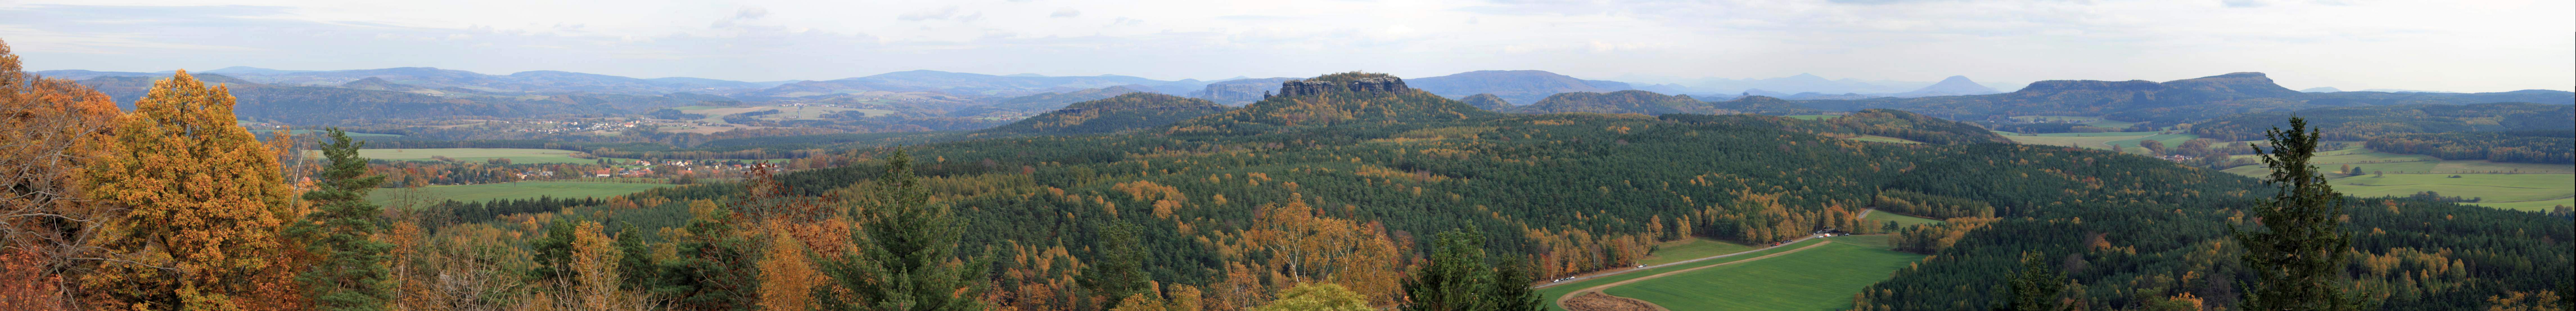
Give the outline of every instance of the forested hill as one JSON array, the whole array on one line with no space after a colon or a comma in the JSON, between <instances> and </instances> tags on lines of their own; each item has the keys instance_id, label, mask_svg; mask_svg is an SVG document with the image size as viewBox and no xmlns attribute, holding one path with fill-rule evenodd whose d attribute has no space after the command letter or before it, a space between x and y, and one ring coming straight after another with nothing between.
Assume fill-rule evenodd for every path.
<instances>
[{"instance_id":1,"label":"forested hill","mask_svg":"<svg viewBox=\"0 0 2576 311\"><path fill-rule=\"evenodd\" d=\"M1470 105L1416 89L1402 89L1383 91L1356 91L1344 87L1362 79L1379 79L1396 78L1389 74L1350 72L1323 75L1301 81L1333 83L1327 91L1311 95L1277 96L1247 105L1239 109L1175 124L1176 130L1187 132L1236 131L1265 131L1281 127L1308 127L1363 123L1443 122L1496 115L1491 112Z\"/></svg>"},{"instance_id":2,"label":"forested hill","mask_svg":"<svg viewBox=\"0 0 2576 311\"><path fill-rule=\"evenodd\" d=\"M1226 111L1230 108L1207 100L1154 93L1131 92L1112 97L1070 104L1062 109L1001 126L980 131L986 133L1062 134L1106 133L1128 130L1160 127L1184 120Z\"/></svg>"},{"instance_id":3,"label":"forested hill","mask_svg":"<svg viewBox=\"0 0 2576 311\"><path fill-rule=\"evenodd\" d=\"M1748 113L1772 115L1787 115L1820 114L1825 111L1804 106L1794 102L1774 97L1754 95L1741 97L1729 100L1709 103L1720 113Z\"/></svg>"},{"instance_id":4,"label":"forested hill","mask_svg":"<svg viewBox=\"0 0 2576 311\"><path fill-rule=\"evenodd\" d=\"M1697 100L1685 95L1666 95L1640 90L1625 90L1605 93L1589 92L1574 92L1554 94L1533 104L1515 108L1515 112L1540 113L1587 112L1594 113L1632 113L1650 115L1658 115L1676 113L1710 113L1715 109L1707 103Z\"/></svg>"},{"instance_id":5,"label":"forested hill","mask_svg":"<svg viewBox=\"0 0 2576 311\"><path fill-rule=\"evenodd\" d=\"M2465 131L2502 131L2576 128L2576 104L2491 103L2463 105L2440 105L2436 104L2321 108L2296 111L2240 114L2194 124L2190 132L2206 137L2227 140L2261 140L2263 130L2284 125L2288 116L2302 116L2328 140L2367 140L2381 135L2415 133L2431 133Z\"/></svg>"},{"instance_id":6,"label":"forested hill","mask_svg":"<svg viewBox=\"0 0 2576 311\"><path fill-rule=\"evenodd\" d=\"M1969 119L1993 116L2052 115L2105 116L2126 121L2153 121L2161 123L2175 123L2239 113L2283 111L2338 106L2409 104L2460 104L2506 102L2528 102L2552 104L2576 104L2576 93L2544 90L2465 94L2361 92L2301 93L2280 87L2262 73L2242 72L2200 78L2176 80L2161 83L2141 80L2121 81L2069 80L2039 81L2015 92L1983 95L1800 101L1803 105L1828 110L1854 110L1870 108L1896 109L1960 119Z\"/></svg>"},{"instance_id":7,"label":"forested hill","mask_svg":"<svg viewBox=\"0 0 2576 311\"><path fill-rule=\"evenodd\" d=\"M2082 289L2069 296L2100 307L2129 306L2189 293L2221 306L2234 303L2235 250L2220 245L2230 218L2270 190L2249 179L2139 156L2071 148L2012 144L1898 145L1836 139L1797 129L1825 123L1764 116L1550 114L1481 116L1441 122L1363 122L1211 135L1122 134L1101 136L1019 137L920 145L912 149L922 159L945 159L923 167L946 202L972 221L969 245L1012 245L1028 256L1050 249L1106 249L1104 227L1140 225L1141 265L1161 284L1219 285L1267 282L1252 272L1300 257L1265 246L1260 234L1280 212L1295 211L1337 221L1402 253L1420 251L1408 236L1471 226L1485 231L1493 252L1521 256L1550 277L1631 264L1655 241L1697 236L1751 243L1777 241L1827 227L1873 232L1885 228L1852 219L1867 206L1951 220L1957 226L1910 228L1898 239L1915 250L1939 254L1863 297L1872 310L1982 310L1996 302L2012 261L2024 250L2063 260ZM2408 264L2364 271L2370 285L2399 294L2385 301L2412 311L2478 306L2431 299L2546 289L2570 275L2568 223L2521 212L2404 202L2393 213L2374 200L2356 206L2356 226L2359 252L2398 262L2441 260L2463 270ZM864 188L874 166L862 165L790 174L795 188L849 196ZM997 288L1050 289L1069 287L1049 275L1077 273L1020 266ZM1973 202L1985 210L1900 209L1886 195L1922 202ZM1385 267L1329 266L1314 271L1371 275L1392 271ZM1354 288L1375 298L1387 295L1391 284L1355 283ZM2426 214L2449 219L2433 224L2396 221ZM1862 119L1923 120L1890 111ZM2440 283L2407 283L2402 276L2428 274Z\"/></svg>"},{"instance_id":8,"label":"forested hill","mask_svg":"<svg viewBox=\"0 0 2576 311\"><path fill-rule=\"evenodd\" d=\"M1507 100L1489 93L1481 93L1464 97L1459 100L1472 106L1490 111L1502 111L1506 109L1511 109L1515 106Z\"/></svg>"},{"instance_id":9,"label":"forested hill","mask_svg":"<svg viewBox=\"0 0 2576 311\"><path fill-rule=\"evenodd\" d=\"M452 89L443 96L391 90L263 84L216 74L190 74L208 83L226 85L238 102L233 111L243 119L313 125L364 125L363 120L397 117L412 118L480 116L519 117L559 114L582 115L637 113L661 108L693 105L703 100L684 98L691 95L657 96L611 94L562 94L534 97L475 94L470 90ZM127 109L156 82L168 77L104 76L78 81L83 85L98 89ZM361 79L360 87L371 83Z\"/></svg>"},{"instance_id":10,"label":"forested hill","mask_svg":"<svg viewBox=\"0 0 2576 311\"><path fill-rule=\"evenodd\" d=\"M1330 279L1382 306L1400 298L1398 280L1436 231L1476 230L1490 252L1550 278L1634 265L1658 242L1700 237L1747 243L1782 241L1829 228L1867 233L1895 232L1898 248L1939 255L1909 267L1859 299L1868 310L1983 310L1996 304L2015 258L2028 251L2060 261L2078 288L2064 296L2106 310L2194 297L2214 306L2233 306L2237 250L2224 243L2227 226L2244 224L2242 211L2273 190L2251 179L2146 157L2078 148L2008 144L1970 125L1900 111L1868 110L1822 122L1758 115L1497 114L1424 92L1335 90L1276 97L1239 109L1180 122L1165 130L1058 136L1015 135L908 145L929 197L954 211L970 254L991 254L998 304L1022 310L1096 310L1154 283L1165 288L1209 288L1208 306L1240 306L1262 301L1292 279ZM2452 300L2550 289L2576 273L2565 243L2575 242L2568 221L2528 213L2430 203L2359 201L2350 232L2368 232L2356 238L2356 270L2387 305L2400 310L2468 309L2480 305ZM711 199L751 216L774 212L772 192L823 201L872 197L884 150L861 150L853 157L801 161L835 167L786 173L757 193L731 182L658 190L567 213L610 224L635 224L644 237L690 221L689 200ZM1897 228L1856 219L1867 208L1950 220L1948 225ZM1842 139L1852 133L1880 130L1933 144L1894 144ZM1388 81L1381 75L1347 73L1309 79L1328 82ZM504 216L510 224L544 216Z\"/></svg>"}]
</instances>

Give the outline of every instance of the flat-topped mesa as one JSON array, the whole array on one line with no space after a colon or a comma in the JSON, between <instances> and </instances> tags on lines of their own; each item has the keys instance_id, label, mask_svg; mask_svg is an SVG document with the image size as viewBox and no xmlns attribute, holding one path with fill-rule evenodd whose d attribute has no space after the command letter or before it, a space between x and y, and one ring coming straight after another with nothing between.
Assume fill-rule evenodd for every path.
<instances>
[{"instance_id":1,"label":"flat-topped mesa","mask_svg":"<svg viewBox=\"0 0 2576 311\"><path fill-rule=\"evenodd\" d=\"M1352 92L1371 93L1399 93L1409 90L1400 77L1376 77L1353 79L1343 85L1336 85L1332 82L1325 81L1292 80L1282 82L1281 87L1276 94L1263 98L1289 96L1312 95L1322 94L1338 89Z\"/></svg>"}]
</instances>

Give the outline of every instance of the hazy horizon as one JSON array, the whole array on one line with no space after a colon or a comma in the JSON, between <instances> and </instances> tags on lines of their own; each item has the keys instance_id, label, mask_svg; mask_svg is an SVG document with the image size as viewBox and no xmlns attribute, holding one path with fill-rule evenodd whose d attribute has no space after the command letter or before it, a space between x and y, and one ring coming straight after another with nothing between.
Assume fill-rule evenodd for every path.
<instances>
[{"instance_id":1,"label":"hazy horizon","mask_svg":"<svg viewBox=\"0 0 2576 311\"><path fill-rule=\"evenodd\" d=\"M1003 1L881 4L779 3L348 3L312 1L255 1L248 5L201 6L185 1L37 1L0 2L0 30L33 70L204 71L239 65L291 71L431 67L491 74L553 70L647 78L690 77L745 81L828 80L910 70L1062 76L1127 75L1160 80L1291 77L1359 69L1422 78L1478 70L1544 70L1581 78L1652 84L1703 78L1756 79L1811 74L1836 79L1930 82L1958 74L1998 88L2040 80L2176 80L2244 71L2265 72L2287 88L2392 89L2473 92L2576 88L2576 19L2570 2L2282 1L2097 2L1856 0L1800 3L1528 2L1433 1L1260 3Z\"/></svg>"}]
</instances>

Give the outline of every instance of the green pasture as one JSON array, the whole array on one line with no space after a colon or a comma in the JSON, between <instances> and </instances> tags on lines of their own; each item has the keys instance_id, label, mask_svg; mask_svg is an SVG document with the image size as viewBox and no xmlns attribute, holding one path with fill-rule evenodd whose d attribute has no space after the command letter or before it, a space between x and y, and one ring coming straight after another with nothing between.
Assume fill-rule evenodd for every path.
<instances>
[{"instance_id":1,"label":"green pasture","mask_svg":"<svg viewBox=\"0 0 2576 311\"><path fill-rule=\"evenodd\" d=\"M1754 252L1722 258L1632 272L1606 277L1583 280L1537 289L1542 298L1547 300L1545 304L1552 311L1566 311L1554 303L1565 295L1581 289L1638 278L1661 273L1743 260L1799 248L1811 244L1823 242L1817 238L1796 243Z\"/></svg>"},{"instance_id":2,"label":"green pasture","mask_svg":"<svg viewBox=\"0 0 2576 311\"><path fill-rule=\"evenodd\" d=\"M1900 227L1911 226L1919 224L1935 224L1942 223L1945 221L1926 218L1905 215L1881 211L1876 211L1870 213L1862 218L1864 225L1880 226L1889 221L1894 221L1898 223Z\"/></svg>"},{"instance_id":3,"label":"green pasture","mask_svg":"<svg viewBox=\"0 0 2576 311\"><path fill-rule=\"evenodd\" d=\"M582 152L550 149L477 148L416 148L412 149L359 149L360 156L371 159L402 161L434 161L432 156L443 156L467 162L481 162L496 158L508 158L515 164L574 163L595 163L595 160L571 157ZM313 156L320 156L319 151L308 151Z\"/></svg>"},{"instance_id":4,"label":"green pasture","mask_svg":"<svg viewBox=\"0 0 2576 311\"><path fill-rule=\"evenodd\" d=\"M2337 191L2358 197L2407 196L2423 191L2434 191L2441 195L2481 199L2482 204L2504 204L2539 201L2561 201L2576 194L2576 175L2566 174L2388 174L2384 176L2374 174L2335 179L2330 182ZM2549 207L2543 204L2534 209ZM2448 178L2455 175L2461 178Z\"/></svg>"},{"instance_id":5,"label":"green pasture","mask_svg":"<svg viewBox=\"0 0 2576 311\"><path fill-rule=\"evenodd\" d=\"M2475 205L2503 209L2530 211L2547 211L2559 206L2576 206L2576 198L2560 198L2562 199L2550 200L2511 202L2475 203L2470 203L2470 205Z\"/></svg>"},{"instance_id":6,"label":"green pasture","mask_svg":"<svg viewBox=\"0 0 2576 311\"><path fill-rule=\"evenodd\" d=\"M302 130L291 130L290 133L299 137L319 137L325 133L320 130L300 129ZM354 138L373 137L401 137L405 135L352 132L348 132L347 135ZM277 130L250 130L251 133L259 135L266 135Z\"/></svg>"},{"instance_id":7,"label":"green pasture","mask_svg":"<svg viewBox=\"0 0 2576 311\"><path fill-rule=\"evenodd\" d=\"M1639 261L1640 264L1651 265L1668 263L1684 260L1752 250L1755 247L1702 238L1693 238L1685 240L1667 242L1660 244L1644 258Z\"/></svg>"},{"instance_id":8,"label":"green pasture","mask_svg":"<svg viewBox=\"0 0 2576 311\"><path fill-rule=\"evenodd\" d=\"M401 202L405 197L414 195L423 203L445 200L472 201L484 201L496 199L529 199L541 197L570 198L602 197L622 195L658 188L670 187L670 184L549 181L530 181L525 182L468 185L432 186L419 188L415 194L410 189L394 188L384 188L371 191L366 197L369 201L388 206Z\"/></svg>"},{"instance_id":9,"label":"green pasture","mask_svg":"<svg viewBox=\"0 0 2576 311\"><path fill-rule=\"evenodd\" d=\"M1867 286L1890 278L1892 273L1923 257L1922 255L1885 250L1885 236L1850 236L1836 238L1837 242L1812 249L1761 260L1688 272L1610 288L1604 291L1608 294L1651 302L1672 310L1780 310L1813 311L1843 310L1851 307L1852 297Z\"/></svg>"},{"instance_id":10,"label":"green pasture","mask_svg":"<svg viewBox=\"0 0 2576 311\"><path fill-rule=\"evenodd\" d=\"M2143 150L2140 144L2146 140L2153 140L2158 141L2167 148L2175 148L2180 146L2184 142L2194 139L2201 138L2197 135L2191 134L2158 134L2155 135L2132 139L2107 142L2104 144L2120 146L2137 150Z\"/></svg>"},{"instance_id":11,"label":"green pasture","mask_svg":"<svg viewBox=\"0 0 2576 311\"><path fill-rule=\"evenodd\" d=\"M2328 173L2336 189L2343 193L2360 197L2405 196L2424 191L2433 191L2445 196L2482 198L2482 202L2471 204L2513 210L2546 210L2557 205L2576 205L2576 174L2576 164L2509 163L2478 160L2457 161L2441 159L2429 156L2387 153L2360 147L2318 152L2313 165L2323 170L2332 171L2348 166L2360 168L2366 174L2357 176ZM2226 169L2221 172L2261 178L2269 173L2268 169L2259 165L2247 165ZM2237 158L2253 158L2253 155L2241 155ZM2461 178L2448 178L2458 174Z\"/></svg>"},{"instance_id":12,"label":"green pasture","mask_svg":"<svg viewBox=\"0 0 2576 311\"><path fill-rule=\"evenodd\" d=\"M1918 144L1922 144L1922 142L1899 138L1874 135L1866 135L1858 137L1846 138L1845 139L1874 142L1895 143Z\"/></svg>"}]
</instances>

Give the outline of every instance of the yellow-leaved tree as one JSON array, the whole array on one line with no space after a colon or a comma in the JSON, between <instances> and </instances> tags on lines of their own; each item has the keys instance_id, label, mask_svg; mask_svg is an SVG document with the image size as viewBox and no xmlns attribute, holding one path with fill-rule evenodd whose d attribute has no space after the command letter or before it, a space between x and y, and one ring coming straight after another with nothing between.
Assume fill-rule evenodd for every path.
<instances>
[{"instance_id":1,"label":"yellow-leaved tree","mask_svg":"<svg viewBox=\"0 0 2576 311\"><path fill-rule=\"evenodd\" d=\"M112 137L87 144L83 178L89 203L124 210L123 217L107 222L101 245L108 257L82 285L94 309L287 310L302 308L301 298L295 291L289 242L278 237L282 225L298 217L290 199L295 193L283 182L275 154L235 121L234 100L225 86L209 87L182 70L169 79L157 81L133 112L115 118Z\"/></svg>"}]
</instances>

